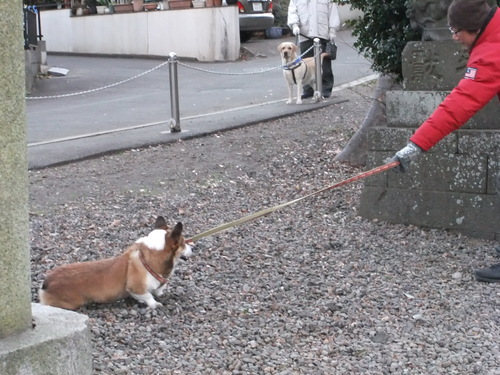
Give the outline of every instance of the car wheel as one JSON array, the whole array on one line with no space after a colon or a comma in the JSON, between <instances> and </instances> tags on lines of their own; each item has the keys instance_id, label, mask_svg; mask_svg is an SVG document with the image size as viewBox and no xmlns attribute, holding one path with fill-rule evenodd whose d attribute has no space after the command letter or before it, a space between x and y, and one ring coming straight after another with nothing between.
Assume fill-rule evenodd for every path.
<instances>
[{"instance_id":1,"label":"car wheel","mask_svg":"<svg viewBox=\"0 0 500 375\"><path fill-rule=\"evenodd\" d=\"M240 42L242 42L242 43L246 42L252 37L253 33L254 32L244 31L240 31Z\"/></svg>"}]
</instances>

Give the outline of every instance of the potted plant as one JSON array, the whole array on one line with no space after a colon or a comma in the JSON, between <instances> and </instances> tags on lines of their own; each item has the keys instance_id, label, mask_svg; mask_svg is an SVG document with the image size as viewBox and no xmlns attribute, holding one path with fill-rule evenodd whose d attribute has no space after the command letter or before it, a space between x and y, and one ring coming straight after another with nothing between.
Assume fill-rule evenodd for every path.
<instances>
[{"instance_id":1,"label":"potted plant","mask_svg":"<svg viewBox=\"0 0 500 375\"><path fill-rule=\"evenodd\" d=\"M86 0L86 3L88 10L89 13L87 14L97 14L97 0Z\"/></svg>"},{"instance_id":2,"label":"potted plant","mask_svg":"<svg viewBox=\"0 0 500 375\"><path fill-rule=\"evenodd\" d=\"M198 8L205 7L206 5L206 0L192 0L193 9L194 8Z\"/></svg>"},{"instance_id":3,"label":"potted plant","mask_svg":"<svg viewBox=\"0 0 500 375\"><path fill-rule=\"evenodd\" d=\"M192 4L192 1L190 0L169 0L169 9L186 9L191 8Z\"/></svg>"},{"instance_id":4,"label":"potted plant","mask_svg":"<svg viewBox=\"0 0 500 375\"><path fill-rule=\"evenodd\" d=\"M97 14L105 14L106 10L106 8L109 8L109 0L97 0L97 6L96 4Z\"/></svg>"},{"instance_id":5,"label":"potted plant","mask_svg":"<svg viewBox=\"0 0 500 375\"><path fill-rule=\"evenodd\" d=\"M144 3L144 10L147 11L151 11L155 10L159 8L159 3L155 1L151 1L145 0Z\"/></svg>"},{"instance_id":6,"label":"potted plant","mask_svg":"<svg viewBox=\"0 0 500 375\"><path fill-rule=\"evenodd\" d=\"M119 13L132 12L134 11L133 5L130 0L129 2L128 0L126 1L118 0L116 4L113 5L114 11L115 13Z\"/></svg>"},{"instance_id":7,"label":"potted plant","mask_svg":"<svg viewBox=\"0 0 500 375\"><path fill-rule=\"evenodd\" d=\"M83 15L83 6L80 0L75 0L71 8L71 14L75 16L79 16Z\"/></svg>"},{"instance_id":8,"label":"potted plant","mask_svg":"<svg viewBox=\"0 0 500 375\"><path fill-rule=\"evenodd\" d=\"M134 12L138 12L143 11L144 5L144 0L132 0L133 8Z\"/></svg>"}]
</instances>

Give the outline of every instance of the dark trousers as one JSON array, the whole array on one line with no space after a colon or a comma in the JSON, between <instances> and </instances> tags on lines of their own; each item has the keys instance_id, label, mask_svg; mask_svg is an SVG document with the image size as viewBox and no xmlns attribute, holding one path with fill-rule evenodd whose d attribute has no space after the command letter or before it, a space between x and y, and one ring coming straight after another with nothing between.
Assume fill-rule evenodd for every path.
<instances>
[{"instance_id":1,"label":"dark trousers","mask_svg":"<svg viewBox=\"0 0 500 375\"><path fill-rule=\"evenodd\" d=\"M332 60L327 57L324 57L322 65L322 96L329 96L332 90L334 83L334 77L332 69ZM308 39L300 43L300 49L301 53L302 53L312 46L314 43L313 39ZM315 90L309 85L305 85L303 88L303 94L311 97ZM326 46L329 41L324 39L320 39L321 47L322 52L326 51ZM302 57L314 57L314 48Z\"/></svg>"}]
</instances>

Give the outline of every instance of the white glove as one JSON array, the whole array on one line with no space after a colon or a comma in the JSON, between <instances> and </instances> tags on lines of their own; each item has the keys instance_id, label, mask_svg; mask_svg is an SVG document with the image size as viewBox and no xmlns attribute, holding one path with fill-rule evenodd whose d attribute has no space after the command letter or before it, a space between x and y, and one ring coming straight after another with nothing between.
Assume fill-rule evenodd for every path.
<instances>
[{"instance_id":1,"label":"white glove","mask_svg":"<svg viewBox=\"0 0 500 375\"><path fill-rule=\"evenodd\" d=\"M336 36L336 32L333 30L334 31L330 31L329 34L329 40L332 42L334 42L334 40Z\"/></svg>"},{"instance_id":2,"label":"white glove","mask_svg":"<svg viewBox=\"0 0 500 375\"><path fill-rule=\"evenodd\" d=\"M293 34L296 36L300 34L300 29L298 25L296 24L294 24L292 30Z\"/></svg>"},{"instance_id":3,"label":"white glove","mask_svg":"<svg viewBox=\"0 0 500 375\"><path fill-rule=\"evenodd\" d=\"M404 173L409 170L410 164L418 158L422 152L421 148L415 144L410 141L406 146L395 154L391 161L398 161L400 162L399 166L395 167L394 171Z\"/></svg>"}]
</instances>

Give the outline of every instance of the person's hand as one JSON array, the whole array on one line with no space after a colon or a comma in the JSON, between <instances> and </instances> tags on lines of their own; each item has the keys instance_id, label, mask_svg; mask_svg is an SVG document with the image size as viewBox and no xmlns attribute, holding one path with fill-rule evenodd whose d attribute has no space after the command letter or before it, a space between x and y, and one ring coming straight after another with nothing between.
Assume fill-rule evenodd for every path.
<instances>
[{"instance_id":1,"label":"person's hand","mask_svg":"<svg viewBox=\"0 0 500 375\"><path fill-rule=\"evenodd\" d=\"M330 32L329 34L329 38L330 42L334 43L334 40L336 36L336 33L334 32Z\"/></svg>"},{"instance_id":2,"label":"person's hand","mask_svg":"<svg viewBox=\"0 0 500 375\"><path fill-rule=\"evenodd\" d=\"M292 30L293 34L296 36L300 34L300 29L298 25L296 24L294 24Z\"/></svg>"},{"instance_id":3,"label":"person's hand","mask_svg":"<svg viewBox=\"0 0 500 375\"><path fill-rule=\"evenodd\" d=\"M408 171L410 167L411 162L415 161L419 156L422 152L421 148L415 144L410 141L406 146L395 154L393 158L390 159L390 161L398 161L401 163L393 169L394 171L400 173L398 172L404 173Z\"/></svg>"}]
</instances>

